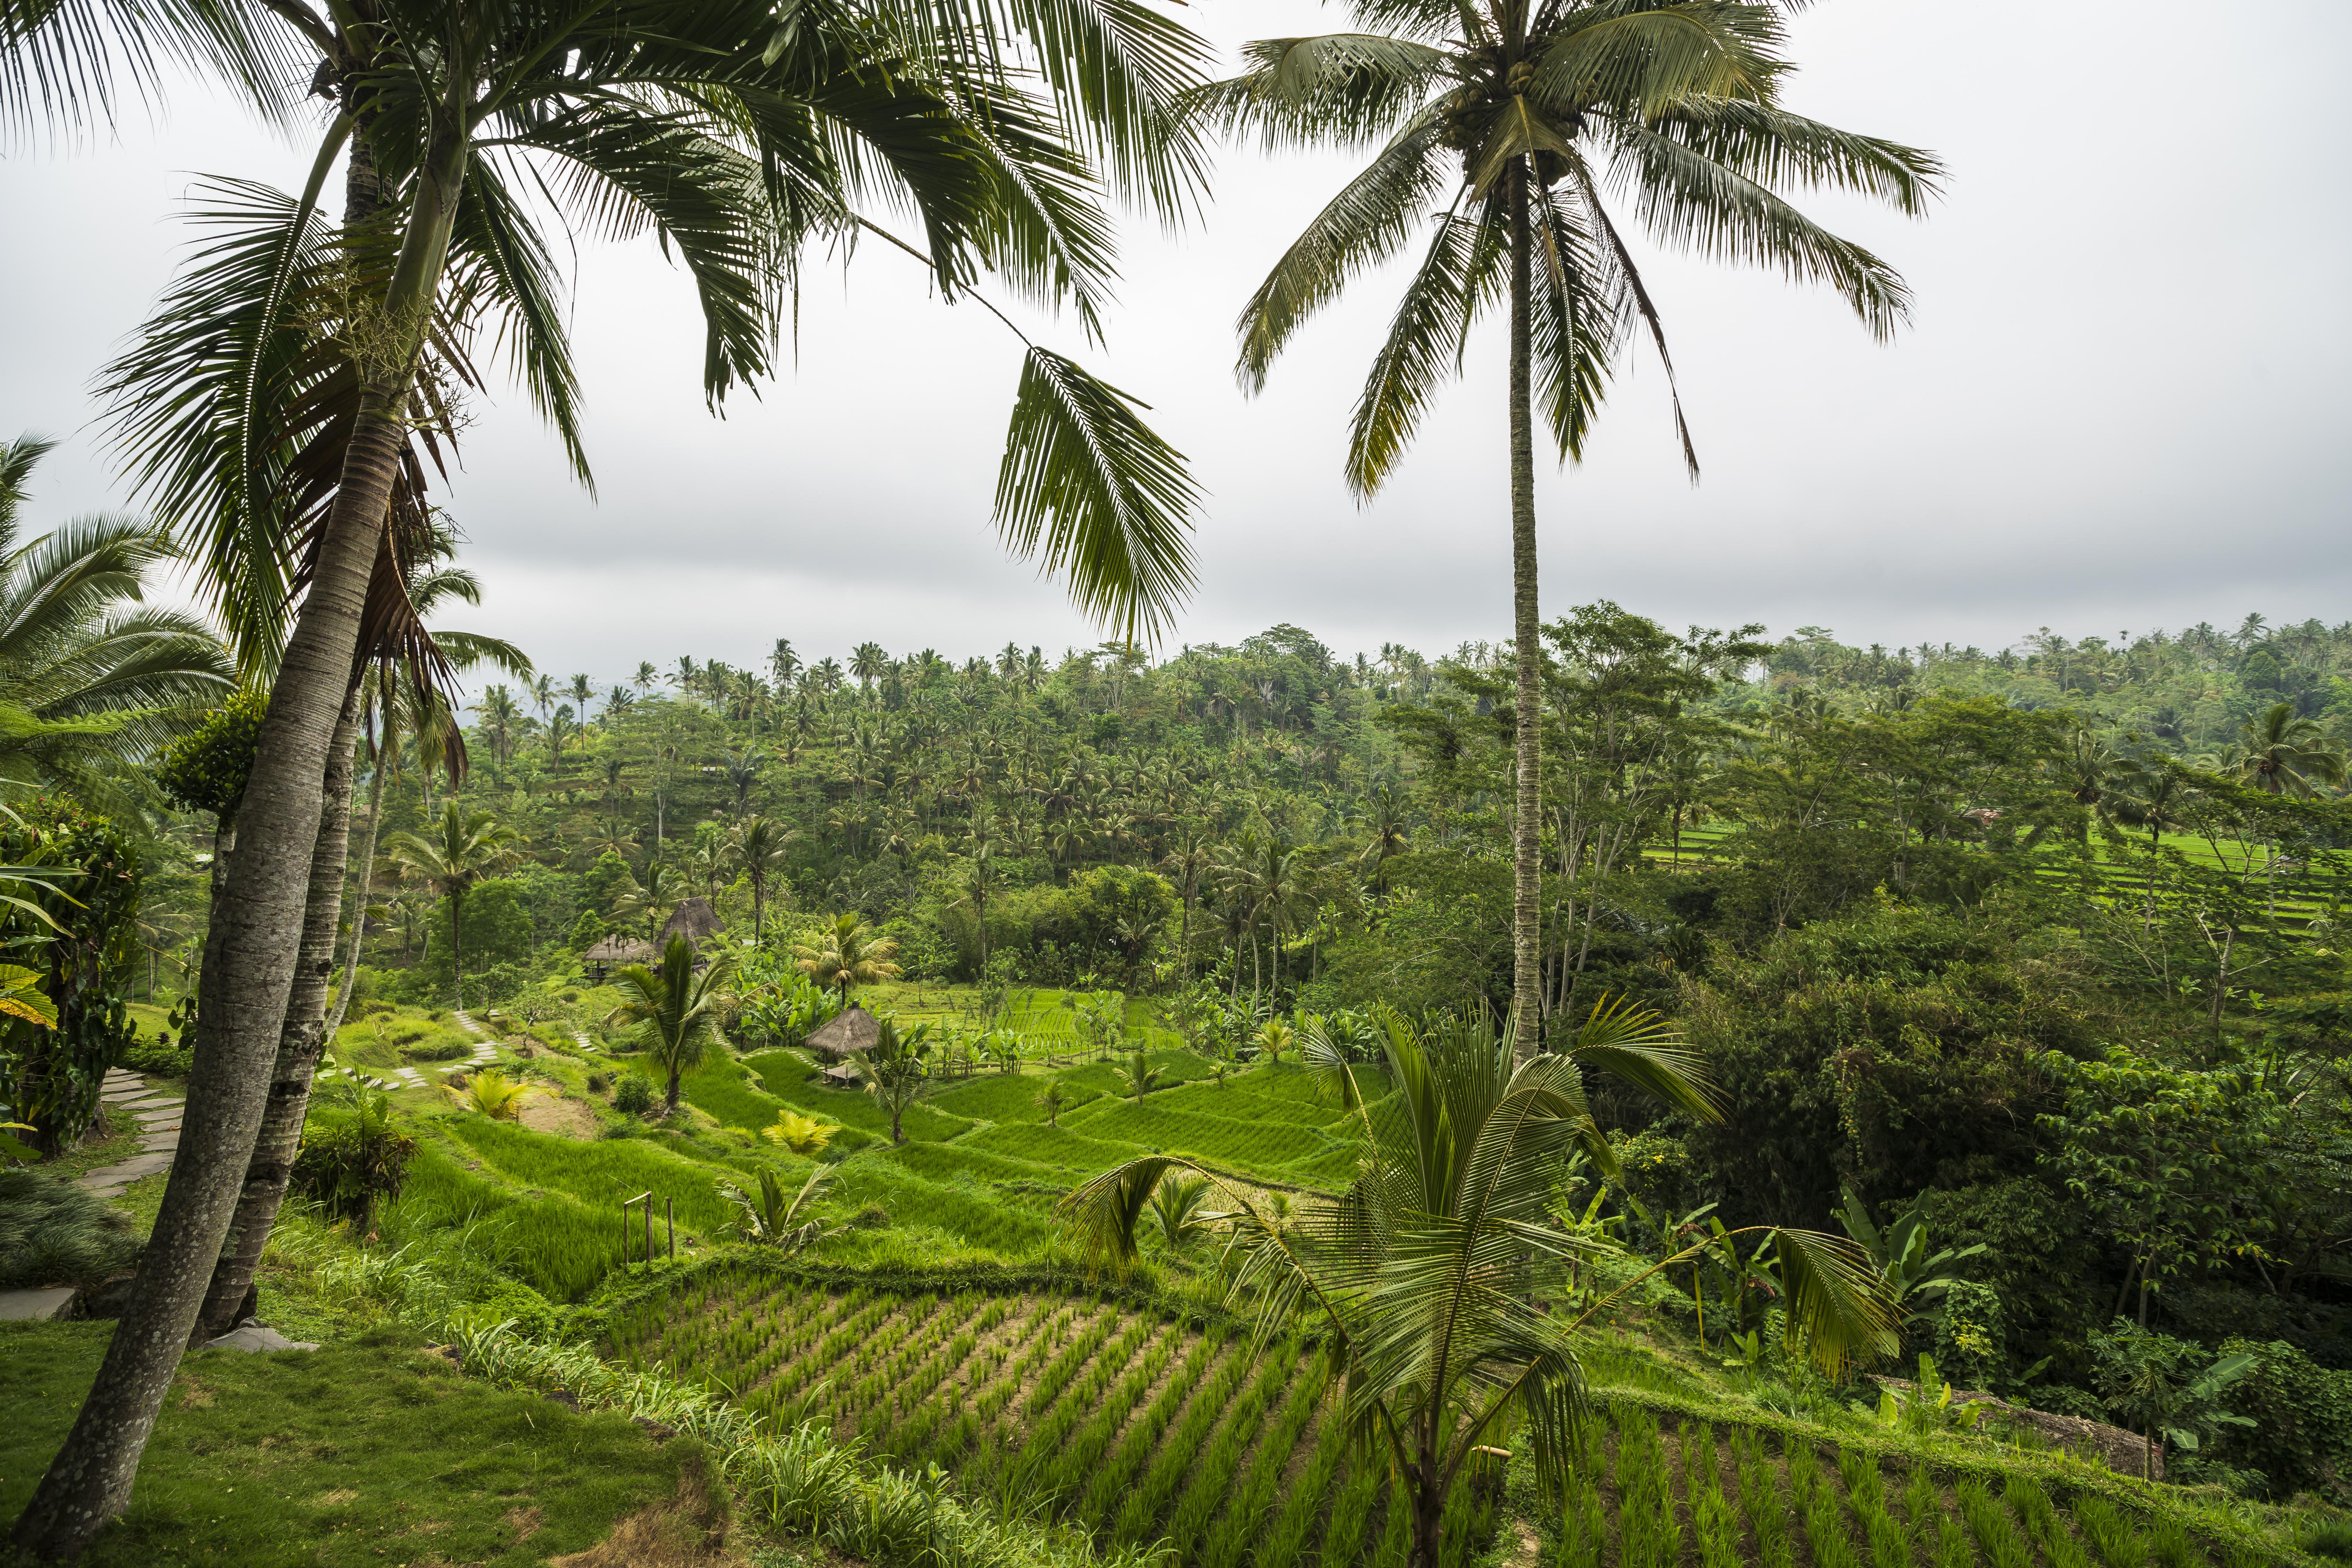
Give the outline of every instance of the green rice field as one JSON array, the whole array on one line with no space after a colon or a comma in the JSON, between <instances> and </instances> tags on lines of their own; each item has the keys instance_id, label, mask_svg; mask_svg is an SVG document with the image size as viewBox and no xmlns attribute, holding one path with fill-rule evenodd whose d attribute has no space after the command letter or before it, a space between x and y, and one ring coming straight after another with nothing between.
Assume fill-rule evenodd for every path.
<instances>
[{"instance_id":1,"label":"green rice field","mask_svg":"<svg viewBox=\"0 0 2352 1568\"><path fill-rule=\"evenodd\" d=\"M1073 1293L913 1292L867 1285L818 1284L741 1265L717 1268L630 1309L609 1327L608 1354L705 1384L778 1427L814 1420L899 1465L940 1465L964 1495L1045 1512L1113 1548L1164 1542L1183 1568L1399 1568L1405 1559L1404 1522L1381 1468L1350 1451L1336 1421L1322 1358L1311 1346L1276 1344L1252 1358L1248 1331L1206 1327ZM1984 1446L1984 1468L1934 1467L1729 1421L1662 1414L1605 1388L1597 1391L1578 1460L1582 1481L1545 1528L1541 1552L1560 1568L2254 1568L2249 1558L2210 1551L2178 1525L2085 1489L2063 1498L2026 1464L2000 1467L2000 1447ZM1499 1460L1470 1475L1449 1503L1444 1562L1468 1563L1494 1532L1504 1495Z\"/></svg>"}]
</instances>

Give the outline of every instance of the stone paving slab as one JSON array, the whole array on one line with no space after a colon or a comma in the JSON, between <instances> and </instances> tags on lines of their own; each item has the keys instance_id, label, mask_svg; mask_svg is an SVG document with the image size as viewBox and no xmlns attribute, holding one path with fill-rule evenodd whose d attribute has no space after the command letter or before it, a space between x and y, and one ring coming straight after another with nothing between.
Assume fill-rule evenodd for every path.
<instances>
[{"instance_id":1,"label":"stone paving slab","mask_svg":"<svg viewBox=\"0 0 2352 1568\"><path fill-rule=\"evenodd\" d=\"M78 1291L68 1286L0 1291L0 1321L51 1321L59 1318L70 1305Z\"/></svg>"},{"instance_id":2,"label":"stone paving slab","mask_svg":"<svg viewBox=\"0 0 2352 1568\"><path fill-rule=\"evenodd\" d=\"M228 1334L207 1342L204 1348L236 1351L249 1353L288 1352L291 1351L314 1352L320 1348L319 1343L290 1341L276 1331L248 1319L246 1323Z\"/></svg>"},{"instance_id":3,"label":"stone paving slab","mask_svg":"<svg viewBox=\"0 0 2352 1568\"><path fill-rule=\"evenodd\" d=\"M142 1153L122 1163L89 1172L78 1179L78 1184L93 1191L119 1190L132 1182L170 1168L174 1155L172 1151L155 1151Z\"/></svg>"},{"instance_id":4,"label":"stone paving slab","mask_svg":"<svg viewBox=\"0 0 2352 1568\"><path fill-rule=\"evenodd\" d=\"M110 1102L110 1109L141 1113L178 1105L182 1101L170 1097L156 1095L144 1097L131 1100L118 1100Z\"/></svg>"}]
</instances>

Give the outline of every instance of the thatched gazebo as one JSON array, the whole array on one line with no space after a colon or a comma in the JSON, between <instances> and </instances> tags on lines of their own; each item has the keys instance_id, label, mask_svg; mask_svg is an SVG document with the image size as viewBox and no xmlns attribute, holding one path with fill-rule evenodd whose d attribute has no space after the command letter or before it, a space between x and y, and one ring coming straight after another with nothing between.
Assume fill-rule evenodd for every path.
<instances>
[{"instance_id":1,"label":"thatched gazebo","mask_svg":"<svg viewBox=\"0 0 2352 1568\"><path fill-rule=\"evenodd\" d=\"M683 900L664 925L656 944L656 948L666 948L672 935L684 935L691 946L699 949L704 943L725 931L726 927L708 900L698 896Z\"/></svg>"},{"instance_id":2,"label":"thatched gazebo","mask_svg":"<svg viewBox=\"0 0 2352 1568\"><path fill-rule=\"evenodd\" d=\"M872 1015L854 1004L811 1033L803 1042L811 1050L841 1059L871 1049L879 1039L880 1022Z\"/></svg>"},{"instance_id":3,"label":"thatched gazebo","mask_svg":"<svg viewBox=\"0 0 2352 1568\"><path fill-rule=\"evenodd\" d=\"M582 963L593 984L603 984L608 970L635 963L649 963L655 960L656 951L650 942L615 933L603 937L582 955Z\"/></svg>"}]
</instances>

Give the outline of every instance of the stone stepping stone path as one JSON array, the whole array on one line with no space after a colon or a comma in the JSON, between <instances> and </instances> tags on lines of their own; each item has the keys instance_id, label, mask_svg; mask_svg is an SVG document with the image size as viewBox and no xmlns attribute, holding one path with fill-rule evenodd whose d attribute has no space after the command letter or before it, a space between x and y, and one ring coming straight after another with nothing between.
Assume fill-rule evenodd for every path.
<instances>
[{"instance_id":1,"label":"stone stepping stone path","mask_svg":"<svg viewBox=\"0 0 2352 1568\"><path fill-rule=\"evenodd\" d=\"M42 1321L59 1318L78 1295L75 1287L67 1286L0 1291L0 1321Z\"/></svg>"},{"instance_id":2,"label":"stone stepping stone path","mask_svg":"<svg viewBox=\"0 0 2352 1568\"><path fill-rule=\"evenodd\" d=\"M474 1051L466 1060L466 1065L478 1067L493 1061L497 1054L497 1043L495 1038L467 1013L462 1010L454 1010L451 1016L463 1028L481 1038Z\"/></svg>"},{"instance_id":3,"label":"stone stepping stone path","mask_svg":"<svg viewBox=\"0 0 2352 1568\"><path fill-rule=\"evenodd\" d=\"M181 1124L183 1100L179 1096L152 1089L143 1078L120 1068L110 1069L101 1082L101 1099L110 1111L128 1111L140 1126L140 1152L129 1160L86 1173L77 1180L79 1185L109 1198L118 1196L131 1183L168 1169L175 1155Z\"/></svg>"}]
</instances>

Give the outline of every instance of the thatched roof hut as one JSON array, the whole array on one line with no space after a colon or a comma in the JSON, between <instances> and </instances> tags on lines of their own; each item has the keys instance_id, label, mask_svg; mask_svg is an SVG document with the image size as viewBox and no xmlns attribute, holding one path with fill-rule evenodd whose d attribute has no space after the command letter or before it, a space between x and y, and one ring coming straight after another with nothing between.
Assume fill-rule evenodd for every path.
<instances>
[{"instance_id":1,"label":"thatched roof hut","mask_svg":"<svg viewBox=\"0 0 2352 1568\"><path fill-rule=\"evenodd\" d=\"M684 935L691 945L698 948L727 929L709 900L700 897L690 897L681 902L662 928L656 947L666 947L672 935Z\"/></svg>"},{"instance_id":2,"label":"thatched roof hut","mask_svg":"<svg viewBox=\"0 0 2352 1568\"><path fill-rule=\"evenodd\" d=\"M877 1042L880 1032L880 1022L871 1014L854 1004L806 1037L804 1043L811 1050L835 1057L843 1057L869 1050Z\"/></svg>"},{"instance_id":3,"label":"thatched roof hut","mask_svg":"<svg viewBox=\"0 0 2352 1568\"><path fill-rule=\"evenodd\" d=\"M583 964L594 984L602 984L609 969L635 963L651 963L656 956L656 950L650 942L615 933L604 937L582 955Z\"/></svg>"}]
</instances>

